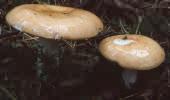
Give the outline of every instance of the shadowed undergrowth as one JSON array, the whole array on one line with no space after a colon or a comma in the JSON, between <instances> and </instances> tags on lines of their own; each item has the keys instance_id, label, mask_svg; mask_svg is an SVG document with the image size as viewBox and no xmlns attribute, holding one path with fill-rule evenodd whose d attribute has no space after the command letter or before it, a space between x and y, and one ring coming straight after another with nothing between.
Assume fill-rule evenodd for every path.
<instances>
[{"instance_id":1,"label":"shadowed undergrowth","mask_svg":"<svg viewBox=\"0 0 170 100\"><path fill-rule=\"evenodd\" d=\"M169 6L166 0L147 0L134 0L127 2L127 0L120 0L121 6L117 5L116 0L50 0L1 0L0 3L0 99L5 100L49 100L51 99L64 100L68 99L81 100L89 99L87 100L168 100L170 97L169 93L170 93L170 41L169 12L167 8ZM5 20L5 16L9 10L16 6L25 3L44 3L60 5L82 8L93 12L101 18L105 26L104 30L96 37L86 40L79 41L57 40L49 40L53 45L47 45L43 43L36 37L31 36L25 33L19 32L6 24ZM121 76L122 69L115 63L109 61L102 57L98 50L98 43L104 38L113 35L129 32L130 34L134 34L137 30L139 35L140 34L146 35L154 39L165 49L166 55L166 59L160 67L149 71L140 71L139 76L135 84L133 84L131 89L127 89L125 86ZM139 15L142 20L138 21Z\"/></svg>"}]
</instances>

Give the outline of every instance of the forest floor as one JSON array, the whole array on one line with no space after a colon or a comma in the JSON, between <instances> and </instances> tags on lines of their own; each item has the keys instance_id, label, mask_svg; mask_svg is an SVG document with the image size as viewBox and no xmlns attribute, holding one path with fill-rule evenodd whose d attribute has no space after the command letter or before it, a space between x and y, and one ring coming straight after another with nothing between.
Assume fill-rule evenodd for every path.
<instances>
[{"instance_id":1,"label":"forest floor","mask_svg":"<svg viewBox=\"0 0 170 100\"><path fill-rule=\"evenodd\" d=\"M142 9L142 14L135 14L127 9L115 8L110 5L106 2L102 2L83 0L72 1L66 0L1 0L0 3L0 99L4 100L65 100L69 99L78 100L169 100L170 96L170 25L169 27L170 19L170 13L166 7L166 3L162 2L163 8L153 8L154 2L147 2L143 3L148 7ZM24 4L26 3L46 3L76 7L88 10L94 13L101 18L105 26L103 31L96 37L86 40L77 41L59 40L48 40L52 45L43 44L39 38L30 35L26 33L20 32L14 29L6 23L5 18L6 14L13 8L18 5ZM99 42L106 37L119 34L130 33L136 33L136 31L140 34L145 35L154 39L164 48L166 55L165 61L157 68L147 71L138 71L138 76L136 81L129 89L125 85L121 74L123 70L117 63L108 61L99 53L98 46ZM139 15L142 20L138 22ZM147 0L150 1L154 0Z\"/></svg>"}]
</instances>

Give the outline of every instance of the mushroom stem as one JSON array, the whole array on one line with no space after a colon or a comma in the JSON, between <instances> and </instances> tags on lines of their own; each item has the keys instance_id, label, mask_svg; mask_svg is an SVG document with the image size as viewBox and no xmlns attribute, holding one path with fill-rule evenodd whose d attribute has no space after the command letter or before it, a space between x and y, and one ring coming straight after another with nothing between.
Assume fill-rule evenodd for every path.
<instances>
[{"instance_id":1,"label":"mushroom stem","mask_svg":"<svg viewBox=\"0 0 170 100\"><path fill-rule=\"evenodd\" d=\"M72 50L70 51L75 52L76 48L75 49L76 45L76 43L74 40L73 43L71 41L63 40L62 43L58 41L59 42L56 42L57 40L48 39L39 37L39 42L43 47L45 51L46 52L50 55L55 55L57 53L58 54L59 53L59 49L63 51L64 49L65 48L62 49L63 46L61 44L65 43L67 44L65 45L70 47L69 50Z\"/></svg>"},{"instance_id":2,"label":"mushroom stem","mask_svg":"<svg viewBox=\"0 0 170 100\"><path fill-rule=\"evenodd\" d=\"M54 55L58 54L60 50L58 49L61 49L58 41L57 43L56 40L49 39L43 38L40 37L39 40L40 45L43 47L44 51L45 52L49 55Z\"/></svg>"},{"instance_id":3,"label":"mushroom stem","mask_svg":"<svg viewBox=\"0 0 170 100\"><path fill-rule=\"evenodd\" d=\"M133 70L125 69L122 71L122 76L125 86L129 89L131 88L131 84L132 85L136 82L137 78L137 70Z\"/></svg>"}]
</instances>

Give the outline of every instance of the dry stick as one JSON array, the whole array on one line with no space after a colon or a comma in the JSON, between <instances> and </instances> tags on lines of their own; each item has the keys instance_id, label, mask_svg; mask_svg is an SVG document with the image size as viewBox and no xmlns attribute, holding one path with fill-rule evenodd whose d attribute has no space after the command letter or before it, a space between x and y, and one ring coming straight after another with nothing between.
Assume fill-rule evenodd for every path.
<instances>
[{"instance_id":1,"label":"dry stick","mask_svg":"<svg viewBox=\"0 0 170 100\"><path fill-rule=\"evenodd\" d=\"M129 33L124 27L121 19L119 19L120 24L121 28L121 29L123 32L124 33L129 34Z\"/></svg>"},{"instance_id":2,"label":"dry stick","mask_svg":"<svg viewBox=\"0 0 170 100\"><path fill-rule=\"evenodd\" d=\"M17 100L16 97L13 96L7 89L0 85L0 89L9 97L13 100Z\"/></svg>"},{"instance_id":3,"label":"dry stick","mask_svg":"<svg viewBox=\"0 0 170 100\"><path fill-rule=\"evenodd\" d=\"M139 94L138 92L133 94L132 94L122 98L119 99L121 100L125 100L135 96Z\"/></svg>"},{"instance_id":4,"label":"dry stick","mask_svg":"<svg viewBox=\"0 0 170 100\"><path fill-rule=\"evenodd\" d=\"M64 39L63 40L64 42L72 48L75 48L77 43L76 41L70 42Z\"/></svg>"},{"instance_id":5,"label":"dry stick","mask_svg":"<svg viewBox=\"0 0 170 100\"><path fill-rule=\"evenodd\" d=\"M28 41L35 40L36 41L40 38L38 37L33 37L31 38L30 38L22 40L23 41Z\"/></svg>"},{"instance_id":6,"label":"dry stick","mask_svg":"<svg viewBox=\"0 0 170 100\"><path fill-rule=\"evenodd\" d=\"M26 33L23 34L27 37L29 38L27 39L26 40L23 36L23 41L35 40L39 39L39 37L35 37L30 35Z\"/></svg>"},{"instance_id":7,"label":"dry stick","mask_svg":"<svg viewBox=\"0 0 170 100\"><path fill-rule=\"evenodd\" d=\"M137 27L135 33L136 34L138 34L140 26L143 20L143 17L142 16L138 16L138 22Z\"/></svg>"}]
</instances>

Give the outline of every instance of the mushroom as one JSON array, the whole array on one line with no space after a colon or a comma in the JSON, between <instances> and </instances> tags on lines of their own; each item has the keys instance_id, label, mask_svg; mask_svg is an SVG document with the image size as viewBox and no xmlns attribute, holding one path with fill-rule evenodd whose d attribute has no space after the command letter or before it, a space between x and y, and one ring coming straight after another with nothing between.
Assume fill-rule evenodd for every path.
<instances>
[{"instance_id":1,"label":"mushroom","mask_svg":"<svg viewBox=\"0 0 170 100\"><path fill-rule=\"evenodd\" d=\"M130 87L130 83L134 83L136 79L137 71L138 70L149 70L157 67L164 61L165 57L165 53L163 49L157 42L150 38L143 35L131 34L127 34L125 35L119 35L108 37L101 41L101 42L99 45L99 49L101 53L103 56L111 61L115 61L116 62L123 68L128 69L128 70L123 71L122 75L125 82L126 87ZM130 80L125 80L128 79Z\"/></svg>"},{"instance_id":2,"label":"mushroom","mask_svg":"<svg viewBox=\"0 0 170 100\"><path fill-rule=\"evenodd\" d=\"M97 35L103 28L103 24L101 20L94 14L88 11L76 8L66 7L62 6L58 6L43 4L25 4L16 7L12 10L6 15L6 21L15 28L21 31L26 32L30 34L45 38L52 39L60 39L60 38L72 40L85 39L93 37Z\"/></svg>"},{"instance_id":3,"label":"mushroom","mask_svg":"<svg viewBox=\"0 0 170 100\"><path fill-rule=\"evenodd\" d=\"M28 33L32 35L40 37L38 40L39 40L40 44L44 47L43 49L46 53L44 54L52 55L52 56L61 54L61 52L59 52L62 48L59 47L54 39L56 39L61 40L59 39L76 40L87 39L96 36L99 32L103 30L103 24L101 20L94 14L88 11L82 9L67 7L62 6L58 6L43 4L24 4L19 6L18 6L13 9L6 15L6 19L7 23L16 29L20 31Z\"/></svg>"},{"instance_id":4,"label":"mushroom","mask_svg":"<svg viewBox=\"0 0 170 100\"><path fill-rule=\"evenodd\" d=\"M56 46L56 41L53 39L57 39L60 40L61 38L65 40L76 40L87 39L96 36L99 32L103 30L103 24L101 20L94 14L88 11L82 9L67 7L62 6L58 6L43 4L25 4L18 6L11 10L6 16L6 20L8 24L12 26L16 29L39 37L39 41L44 48L47 53L53 55L56 51L57 48L58 50L58 46Z\"/></svg>"}]
</instances>

